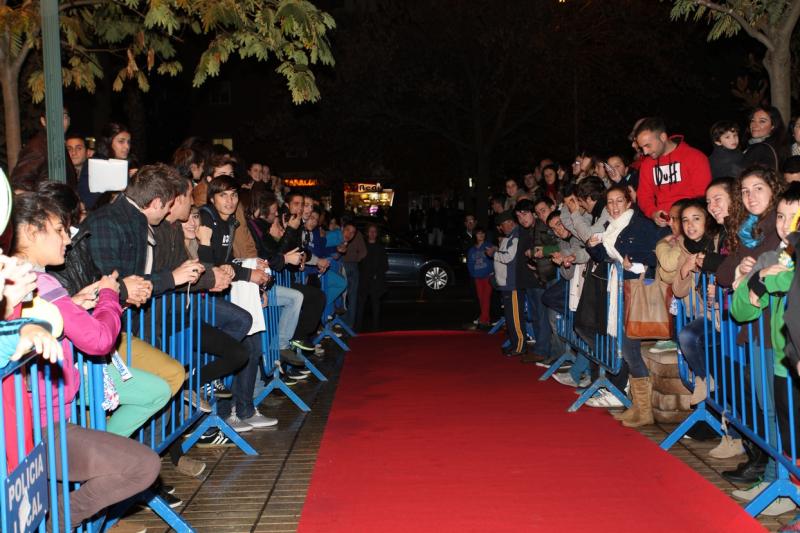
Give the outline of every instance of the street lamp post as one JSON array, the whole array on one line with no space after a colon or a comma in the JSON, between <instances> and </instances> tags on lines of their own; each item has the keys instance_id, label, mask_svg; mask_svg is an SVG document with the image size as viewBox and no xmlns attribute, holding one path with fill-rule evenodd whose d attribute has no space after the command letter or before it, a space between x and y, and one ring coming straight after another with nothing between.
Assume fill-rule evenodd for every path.
<instances>
[{"instance_id":1,"label":"street lamp post","mask_svg":"<svg viewBox=\"0 0 800 533\"><path fill-rule=\"evenodd\" d=\"M62 89L60 35L58 0L41 0L40 7L40 12L42 23L42 41L44 65L46 125L48 158L48 175L50 180L65 184L66 178L65 142L64 136L63 115L64 111Z\"/></svg>"}]
</instances>

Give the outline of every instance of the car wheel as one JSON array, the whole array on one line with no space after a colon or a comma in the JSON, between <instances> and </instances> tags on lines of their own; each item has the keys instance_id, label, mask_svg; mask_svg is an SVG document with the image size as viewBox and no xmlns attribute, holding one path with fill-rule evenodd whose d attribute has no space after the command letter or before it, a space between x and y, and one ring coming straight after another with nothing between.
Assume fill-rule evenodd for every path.
<instances>
[{"instance_id":1,"label":"car wheel","mask_svg":"<svg viewBox=\"0 0 800 533\"><path fill-rule=\"evenodd\" d=\"M423 280L425 285L429 290L438 291L444 289L448 284L450 280L450 275L445 267L438 265L431 265L424 271Z\"/></svg>"}]
</instances>

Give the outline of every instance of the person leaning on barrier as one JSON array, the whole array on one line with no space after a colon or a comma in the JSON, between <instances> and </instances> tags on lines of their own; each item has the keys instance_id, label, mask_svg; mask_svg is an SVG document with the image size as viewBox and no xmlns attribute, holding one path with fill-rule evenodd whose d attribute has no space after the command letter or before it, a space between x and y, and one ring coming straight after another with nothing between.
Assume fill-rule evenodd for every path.
<instances>
[{"instance_id":1,"label":"person leaning on barrier","mask_svg":"<svg viewBox=\"0 0 800 533\"><path fill-rule=\"evenodd\" d=\"M208 184L207 195L207 204L200 208L201 226L197 231L198 243L198 256L202 262L221 267L227 266L232 268L234 273L233 280L255 283L260 286L265 286L269 279L265 271L267 265L265 261L259 259L259 267L254 270L233 262L233 237L238 224L235 214L239 205L238 194L238 184L232 177L223 175L215 178ZM277 419L263 416L253 404L255 382L262 357L260 334L249 334L252 322L249 312L231 304L223 316L219 315L220 306L217 307L217 325L224 331L242 343L248 354L248 363L235 374L232 391L233 395L232 402L226 401L218 403L218 412L236 432L250 431L254 428L262 428L277 425ZM247 323L247 328L236 334L231 333L230 329L219 325L221 321Z\"/></svg>"},{"instance_id":2,"label":"person leaning on barrier","mask_svg":"<svg viewBox=\"0 0 800 533\"><path fill-rule=\"evenodd\" d=\"M567 286L575 276L579 264L581 273L589 259L583 242L567 230L561 219L569 216L565 207L563 216L561 211L553 211L548 215L547 224L558 239L559 250L551 255L551 260L559 267L560 279L542 294L542 303L555 313L563 314L567 303ZM564 353L572 353L575 357L575 361L567 374L554 373L554 379L562 384L577 387L585 379L584 375L589 369L589 360L582 354L574 353L568 344L564 346Z\"/></svg>"},{"instance_id":3,"label":"person leaning on barrier","mask_svg":"<svg viewBox=\"0 0 800 533\"><path fill-rule=\"evenodd\" d=\"M120 327L119 285L116 275L105 276L93 286L92 294L97 294L91 304L83 297L80 305L73 301L55 278L43 272L45 266L59 264L64 261L65 252L70 240L66 230L70 221L58 217L58 210L33 193L25 193L14 198L13 221L15 232L15 255L28 261L40 272L37 278L37 288L40 295L57 306L64 320L63 361L61 368L63 373L65 413L71 413L70 405L80 388L81 372L74 364L72 344L89 355L106 355L112 350ZM160 460L152 450L132 440L112 433L91 430L67 423L66 437L69 481L82 482L80 487L70 493L70 520L74 527L106 507L135 495L150 487L160 471ZM40 375L39 387L43 422L47 420L46 401L54 402L54 422L58 420L58 384L54 380L49 391L45 390L44 378ZM61 454L56 453L56 473L61 474ZM53 431L58 442L58 426L45 426L44 431ZM134 374L133 382L140 380L142 375ZM87 312L88 307L94 308L93 316ZM64 505L58 501L59 510Z\"/></svg>"},{"instance_id":4,"label":"person leaning on barrier","mask_svg":"<svg viewBox=\"0 0 800 533\"><path fill-rule=\"evenodd\" d=\"M187 246L185 225L189 226L190 240L195 239L195 232L199 224L199 212L192 205L191 182L184 178L178 178L180 187L184 190L177 196L164 221L156 227L154 233L156 243L154 261L157 269L175 269L189 260L197 260L197 246L190 252ZM201 385L214 382L214 394L217 399L226 400L232 398L232 392L226 389L218 379L231 374L243 367L248 361L248 352L236 339L204 321L201 325L200 342L202 351L213 356L213 360L199 369L199 380ZM194 284L189 285L189 290L219 292L228 289L233 278L233 269L205 264L203 273ZM205 468L205 464L183 455L180 442L176 442L170 449L171 458L179 472L195 477L201 475ZM215 302L215 313L223 318L233 305L219 297ZM199 440L201 445L224 440L213 430ZM199 408L208 413L211 409L205 401L199 401ZM184 395L194 402L194 391L184 391ZM176 290L185 290L182 286Z\"/></svg>"},{"instance_id":5,"label":"person leaning on barrier","mask_svg":"<svg viewBox=\"0 0 800 533\"><path fill-rule=\"evenodd\" d=\"M254 199L255 204L248 207L248 226L258 247L258 256L269 263L273 272L281 272L289 265L297 266L301 263L302 255L298 247L291 247L292 243L287 242L283 216L279 216L277 197L267 192ZM278 331L278 344L281 362L299 366L304 364L303 359L298 356L292 348L291 343L302 313L307 313L308 309L303 310L304 294L295 288L275 285L275 300L268 303L280 308Z\"/></svg>"},{"instance_id":6,"label":"person leaning on barrier","mask_svg":"<svg viewBox=\"0 0 800 533\"><path fill-rule=\"evenodd\" d=\"M790 400L797 406L800 398L796 384L788 381L788 375L784 353L786 338L784 334L784 316L786 294L790 287L795 274L794 260L786 250L789 234L796 232L800 213L800 183L794 183L780 195L777 205L776 230L782 244L774 250L761 254L748 275L738 281L731 304L731 314L737 320L743 323L755 321L769 309L769 326L772 351L767 350L763 355L765 359L772 356L772 360L765 360L762 369L765 379L773 384L774 409L783 442L778 444L773 426L769 428L769 444L788 454L799 444L791 441L791 434L800 435L800 417L797 412L790 413ZM795 504L788 498L778 498L763 513L773 516L795 509ZM765 472L765 480L749 490L754 497L771 483ZM761 381L761 375L755 375L756 381ZM775 421L770 416L770 424ZM754 356L761 357L761 353Z\"/></svg>"},{"instance_id":7,"label":"person leaning on barrier","mask_svg":"<svg viewBox=\"0 0 800 533\"><path fill-rule=\"evenodd\" d=\"M777 197L782 191L783 183L774 171L760 167L746 168L735 181L731 198L730 214L725 221L729 253L717 269L716 280L722 288L729 288L749 274L758 258L763 252L775 250L781 243L776 228L776 211ZM731 481L741 483L756 483L762 477L769 482L777 478L777 466L761 449L750 441L743 440L749 459L735 469L723 472L722 476ZM761 337L760 328L741 327L736 338L736 344L743 347L763 345L766 351L772 351L770 336ZM764 399L772 396L772 381L755 379L755 394L760 406L766 408L772 407ZM753 357L753 373L759 375L762 371L762 364L770 364L771 356L763 357ZM769 331L769 314L764 315L764 332ZM774 421L774 411L768 409L767 419Z\"/></svg>"},{"instance_id":8,"label":"person leaning on barrier","mask_svg":"<svg viewBox=\"0 0 800 533\"><path fill-rule=\"evenodd\" d=\"M642 274L652 279L656 260L654 248L662 232L638 210L634 208L627 187L616 185L607 190L606 197L606 208L609 213L610 223L603 233L592 236L587 243L587 250L592 259L598 262L615 262L623 265L623 279L636 279ZM627 338L623 327L620 341L624 364L616 377L624 390L624 382L629 373L633 405L619 417L625 427L638 427L654 423L651 400L652 388L648 370L641 355L641 341Z\"/></svg>"}]
</instances>

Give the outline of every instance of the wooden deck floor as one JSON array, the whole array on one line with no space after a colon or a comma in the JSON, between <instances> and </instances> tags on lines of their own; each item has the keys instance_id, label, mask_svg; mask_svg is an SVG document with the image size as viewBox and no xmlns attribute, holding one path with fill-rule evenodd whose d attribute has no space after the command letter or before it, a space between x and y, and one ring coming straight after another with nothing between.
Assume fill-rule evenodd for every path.
<instances>
[{"instance_id":1,"label":"wooden deck floor","mask_svg":"<svg viewBox=\"0 0 800 533\"><path fill-rule=\"evenodd\" d=\"M333 399L344 354L329 348L328 354L319 367L331 379L326 385L311 378L293 389L313 408L309 414L300 413L281 393L270 395L260 408L264 414L279 418L278 428L253 431L244 435L260 455L255 457L246 456L235 447L209 450L192 449L189 456L207 463L207 468L201 479L188 478L176 472L167 458L163 461L162 476L166 483L176 486L176 494L184 500L181 512L198 532L263 532L295 532L297 527L322 436ZM716 443L683 439L669 451L728 494L737 487L720 476L719 472L736 466L740 458L722 461L709 458L707 453ZM151 512L142 509L125 520L146 524L150 533L167 531L163 523ZM655 442L660 442L674 426L657 426L644 427L641 432ZM793 518L794 512L776 518L761 517L760 522L772 532Z\"/></svg>"}]
</instances>

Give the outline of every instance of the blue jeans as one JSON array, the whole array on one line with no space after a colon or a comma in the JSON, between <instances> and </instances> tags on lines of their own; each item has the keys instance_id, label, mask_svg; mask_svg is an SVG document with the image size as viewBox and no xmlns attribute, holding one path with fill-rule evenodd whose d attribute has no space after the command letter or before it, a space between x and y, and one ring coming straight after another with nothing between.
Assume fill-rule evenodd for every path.
<instances>
[{"instance_id":1,"label":"blue jeans","mask_svg":"<svg viewBox=\"0 0 800 533\"><path fill-rule=\"evenodd\" d=\"M631 378L641 378L649 376L649 371L645 363L641 354L641 341L629 339L625 336L623 330L622 343L622 354L623 358L627 364Z\"/></svg>"},{"instance_id":2,"label":"blue jeans","mask_svg":"<svg viewBox=\"0 0 800 533\"><path fill-rule=\"evenodd\" d=\"M355 323L358 303L359 275L359 264L355 262L343 262L347 283L347 310L344 316L344 321L348 326L353 327Z\"/></svg>"},{"instance_id":3,"label":"blue jeans","mask_svg":"<svg viewBox=\"0 0 800 533\"><path fill-rule=\"evenodd\" d=\"M589 360L584 356L576 353L576 359L569 371L570 375L576 383L579 383L583 375L589 371L590 365Z\"/></svg>"},{"instance_id":4,"label":"blue jeans","mask_svg":"<svg viewBox=\"0 0 800 533\"><path fill-rule=\"evenodd\" d=\"M225 404L218 402L218 414L224 418L230 415L231 402L235 405L237 418L246 419L254 415L255 407L253 402L255 382L262 359L261 342L261 332L245 337L242 343L248 353L248 363L235 374L231 391L233 395L233 399Z\"/></svg>"},{"instance_id":5,"label":"blue jeans","mask_svg":"<svg viewBox=\"0 0 800 533\"><path fill-rule=\"evenodd\" d=\"M548 319L548 309L542 302L542 296L546 289L544 288L528 288L526 291L527 295L527 299L531 316L534 334L536 342L535 349L536 353L545 357L550 357L562 355L552 353L551 340L552 333L550 323Z\"/></svg>"},{"instance_id":6,"label":"blue jeans","mask_svg":"<svg viewBox=\"0 0 800 533\"><path fill-rule=\"evenodd\" d=\"M303 301L303 295L300 291L290 288L278 285L276 288L276 300L275 305L282 307L279 320L278 328L279 348L282 349L288 348L295 331L298 321Z\"/></svg>"},{"instance_id":7,"label":"blue jeans","mask_svg":"<svg viewBox=\"0 0 800 533\"><path fill-rule=\"evenodd\" d=\"M248 312L241 308L221 298L216 298L215 307L215 321L214 326L234 338L237 342L242 340L248 333L252 325L252 318Z\"/></svg>"},{"instance_id":8,"label":"blue jeans","mask_svg":"<svg viewBox=\"0 0 800 533\"><path fill-rule=\"evenodd\" d=\"M702 318L698 318L686 325L678 334L678 343L685 359L689 367L694 373L698 377L705 379L707 375L705 345L706 347L706 335L705 331L706 323L706 319ZM712 323L708 326L714 328Z\"/></svg>"},{"instance_id":9,"label":"blue jeans","mask_svg":"<svg viewBox=\"0 0 800 533\"><path fill-rule=\"evenodd\" d=\"M749 371L754 375L756 397L759 404L766 412L766 419L769 433L768 444L775 448L780 449L777 437L777 419L775 407L774 380L774 350L765 348L763 352L759 349L754 349L752 353L752 366ZM771 482L777 479L777 465L771 456L766 466L763 481ZM764 419L759 415L759 425L760 433L764 435ZM762 347L764 341L760 343Z\"/></svg>"},{"instance_id":10,"label":"blue jeans","mask_svg":"<svg viewBox=\"0 0 800 533\"><path fill-rule=\"evenodd\" d=\"M347 287L347 281L339 272L338 263L332 262L330 267L321 277L322 287L326 297L326 303L323 315L323 321L327 321L327 317L332 316L335 310L334 302L343 294Z\"/></svg>"},{"instance_id":11,"label":"blue jeans","mask_svg":"<svg viewBox=\"0 0 800 533\"><path fill-rule=\"evenodd\" d=\"M252 397L256 373L261 360L261 343L260 334L247 336L252 324L252 318L248 312L238 306L217 297L215 311L215 326L242 344L248 353L248 363L235 374L232 389L233 399L220 399L217 403L217 412L221 417L226 418L231 414L234 403L237 409L237 415L241 418L248 418L253 415L254 410ZM243 396L249 388L249 396Z\"/></svg>"}]
</instances>

